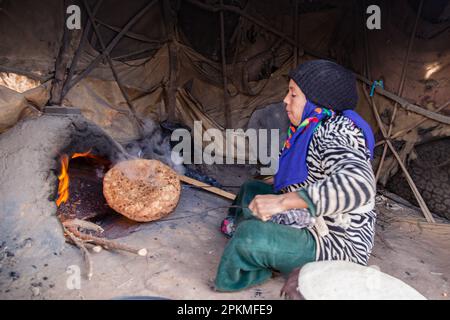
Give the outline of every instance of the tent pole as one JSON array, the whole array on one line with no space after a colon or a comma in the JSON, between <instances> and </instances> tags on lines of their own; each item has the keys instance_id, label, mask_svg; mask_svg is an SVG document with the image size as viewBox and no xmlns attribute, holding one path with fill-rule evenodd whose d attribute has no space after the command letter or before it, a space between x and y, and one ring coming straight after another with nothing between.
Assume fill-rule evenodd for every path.
<instances>
[{"instance_id":1,"label":"tent pole","mask_svg":"<svg viewBox=\"0 0 450 320\"><path fill-rule=\"evenodd\" d=\"M101 59L111 52L115 48L118 43L129 30L139 19L143 17L148 10L158 1L156 0L152 0L145 5L135 16L131 18L123 28L111 41L106 48L104 52L100 54L90 63L88 67L79 74L76 78L71 80L67 85L64 94L65 94L74 86L81 80L84 78L100 63Z\"/></svg>"},{"instance_id":2,"label":"tent pole","mask_svg":"<svg viewBox=\"0 0 450 320\"><path fill-rule=\"evenodd\" d=\"M399 88L398 92L398 96L402 97L404 89L404 85L406 80L407 67L409 62L409 58L413 45L418 23L422 9L424 0L421 0L418 9L414 26L409 40L408 47L403 66ZM380 176L388 148L388 144L385 144L384 147L383 152L376 174L376 181L378 181ZM391 136L393 126L396 116L398 108L398 103L396 102L394 106L393 114L392 115L387 133L387 139Z\"/></svg>"},{"instance_id":3,"label":"tent pole","mask_svg":"<svg viewBox=\"0 0 450 320\"><path fill-rule=\"evenodd\" d=\"M104 54L106 58L111 70L117 84L130 110L132 115L138 126L139 132L141 136L143 136L143 132L142 128L143 124L142 120L140 120L136 114L136 110L119 77L109 53L104 51L106 51L106 47L96 24L92 11L87 2L87 0L83 0L83 3L86 9L95 33L102 49L102 54Z\"/></svg>"},{"instance_id":4,"label":"tent pole","mask_svg":"<svg viewBox=\"0 0 450 320\"><path fill-rule=\"evenodd\" d=\"M60 105L62 101L62 93L66 71L67 66L69 61L68 53L70 49L70 44L72 40L73 36L73 31L67 29L64 23L62 41L58 55L55 64L55 74L50 93L49 105ZM63 22L65 15L65 8L70 4L74 1L65 0L63 3Z\"/></svg>"},{"instance_id":5,"label":"tent pole","mask_svg":"<svg viewBox=\"0 0 450 320\"><path fill-rule=\"evenodd\" d=\"M290 44L295 46L295 41L281 32L275 29L263 22L255 18L243 11L233 6L227 5L223 5L219 7L216 7L202 3L196 0L184 0L198 7L211 12L217 12L221 10L233 12L261 27L284 40ZM450 124L450 117L442 115L419 106L412 104L395 94L384 89L376 87L375 92L395 102L398 102L399 106L408 111L410 111L444 124ZM304 48L304 53L316 58L334 61L325 55L308 48ZM372 81L356 73L355 74L356 78L360 81L369 85L372 85Z\"/></svg>"},{"instance_id":6,"label":"tent pole","mask_svg":"<svg viewBox=\"0 0 450 320\"><path fill-rule=\"evenodd\" d=\"M221 45L221 51L222 69L223 79L224 101L224 105L225 127L227 128L231 128L231 122L230 107L228 91L228 85L227 74L226 61L225 38L224 15L224 11L220 9L220 23ZM224 5L222 0L220 2L221 7Z\"/></svg>"},{"instance_id":7,"label":"tent pole","mask_svg":"<svg viewBox=\"0 0 450 320\"><path fill-rule=\"evenodd\" d=\"M294 68L296 68L298 64L298 58L299 50L298 46L299 38L299 29L298 31L299 25L299 15L298 10L299 12L299 6L298 1L300 0L293 0L295 1L294 22L294 37L295 41L294 50Z\"/></svg>"},{"instance_id":8,"label":"tent pole","mask_svg":"<svg viewBox=\"0 0 450 320\"><path fill-rule=\"evenodd\" d=\"M176 102L177 88L178 60L177 47L174 41L174 27L175 27L171 11L170 0L161 0L162 13L167 41L169 60L169 79L168 88L165 88L165 92L167 105L167 112L168 120L172 122L176 121Z\"/></svg>"},{"instance_id":9,"label":"tent pole","mask_svg":"<svg viewBox=\"0 0 450 320\"><path fill-rule=\"evenodd\" d=\"M383 136L386 142L386 146L388 146L391 151L399 164L408 183L426 219L430 223L436 223L428 207L420 193L417 188L414 182L402 160L398 153L393 146L391 141L388 137L387 132L382 121L377 109L374 99L367 94L366 88L363 88L363 92L366 98L371 106L377 122Z\"/></svg>"},{"instance_id":10,"label":"tent pole","mask_svg":"<svg viewBox=\"0 0 450 320\"><path fill-rule=\"evenodd\" d=\"M68 91L68 86L73 78L78 62L84 49L87 38L91 28L91 20L87 19L86 23L83 29L82 37L79 44L71 63L69 71L61 93L61 102L64 98ZM93 15L95 16L103 1L104 0L98 0L93 10Z\"/></svg>"}]
</instances>

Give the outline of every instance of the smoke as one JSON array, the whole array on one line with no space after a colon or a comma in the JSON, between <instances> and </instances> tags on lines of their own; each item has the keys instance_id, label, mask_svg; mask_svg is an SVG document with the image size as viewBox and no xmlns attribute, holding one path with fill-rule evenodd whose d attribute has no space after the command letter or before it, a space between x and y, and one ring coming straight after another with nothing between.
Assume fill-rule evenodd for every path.
<instances>
[{"instance_id":1,"label":"smoke","mask_svg":"<svg viewBox=\"0 0 450 320\"><path fill-rule=\"evenodd\" d=\"M127 144L125 148L128 153L134 157L144 159L151 159L158 160L172 168L179 174L185 174L185 168L183 165L183 160L181 156L179 158L171 156L170 133L164 133L159 124L150 119L145 119L143 127L143 134L142 138Z\"/></svg>"}]
</instances>

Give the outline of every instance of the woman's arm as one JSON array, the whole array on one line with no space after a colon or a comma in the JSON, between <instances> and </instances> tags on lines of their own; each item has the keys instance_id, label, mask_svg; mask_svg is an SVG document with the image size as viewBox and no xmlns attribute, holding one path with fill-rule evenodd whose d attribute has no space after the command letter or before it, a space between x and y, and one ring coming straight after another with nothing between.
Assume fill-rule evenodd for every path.
<instances>
[{"instance_id":1,"label":"woman's arm","mask_svg":"<svg viewBox=\"0 0 450 320\"><path fill-rule=\"evenodd\" d=\"M327 177L312 184L297 192L305 201L309 203L309 209L317 216L351 212L360 207L365 205L374 200L376 193L376 183L371 164L367 159L366 150L360 145L364 138L362 133L358 130L350 127L344 127L345 131L336 133L332 129L320 139L322 160L321 159L322 167Z\"/></svg>"},{"instance_id":2,"label":"woman's arm","mask_svg":"<svg viewBox=\"0 0 450 320\"><path fill-rule=\"evenodd\" d=\"M301 208L308 208L312 214L316 216L350 212L374 200L376 192L375 181L372 168L363 150L359 145L358 139L363 139L362 133L352 130L348 131L344 134L337 134L332 131L323 129L329 133L320 137L320 150L322 167L327 175L325 179L316 182L301 190L281 195L264 195L258 196L250 203L249 208L260 219L267 221L273 215L290 209Z\"/></svg>"},{"instance_id":3,"label":"woman's arm","mask_svg":"<svg viewBox=\"0 0 450 320\"><path fill-rule=\"evenodd\" d=\"M299 208L307 208L308 206L304 199L299 196L296 192L291 192L286 194L276 195L257 195L252 201L249 205L249 208L255 216L264 221L269 220L273 215L290 209Z\"/></svg>"}]
</instances>

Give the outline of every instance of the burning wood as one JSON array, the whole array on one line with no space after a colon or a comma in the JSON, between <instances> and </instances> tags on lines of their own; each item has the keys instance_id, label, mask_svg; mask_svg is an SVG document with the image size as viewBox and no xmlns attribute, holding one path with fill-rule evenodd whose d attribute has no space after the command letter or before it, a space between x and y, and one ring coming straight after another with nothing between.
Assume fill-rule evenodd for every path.
<instances>
[{"instance_id":1,"label":"burning wood","mask_svg":"<svg viewBox=\"0 0 450 320\"><path fill-rule=\"evenodd\" d=\"M142 256L146 256L148 252L146 248L136 248L114 241L96 236L95 235L102 234L104 231L102 227L94 223L79 219L72 219L63 214L59 216L65 233L66 239L76 245L81 251L86 264L86 271L87 279L91 279L93 275L93 264L87 246L94 246L93 252L99 252L103 249L118 250L129 252ZM111 163L103 159L92 154L91 151L80 153L75 153L70 156L65 154L61 158L61 171L58 177L59 182L58 189L58 198L56 201L57 206L63 208L62 204L69 202L69 160L79 158L89 158L94 159L101 164L107 166ZM102 197L100 188L98 196Z\"/></svg>"},{"instance_id":2,"label":"burning wood","mask_svg":"<svg viewBox=\"0 0 450 320\"><path fill-rule=\"evenodd\" d=\"M92 154L90 150L84 153L75 153L69 158L68 154L61 155L61 172L58 178L59 182L58 191L58 198L56 201L58 208L62 203L66 203L69 197L69 176L68 172L69 166L69 160L72 159L83 157L95 159L101 163L105 163L105 160Z\"/></svg>"}]
</instances>

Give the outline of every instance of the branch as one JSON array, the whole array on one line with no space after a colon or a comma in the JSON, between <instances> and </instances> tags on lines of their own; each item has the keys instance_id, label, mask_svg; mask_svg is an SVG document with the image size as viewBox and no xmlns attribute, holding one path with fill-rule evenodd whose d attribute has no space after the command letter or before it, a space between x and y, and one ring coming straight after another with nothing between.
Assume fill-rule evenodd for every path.
<instances>
[{"instance_id":1,"label":"branch","mask_svg":"<svg viewBox=\"0 0 450 320\"><path fill-rule=\"evenodd\" d=\"M375 92L376 92L396 102L403 108L407 111L413 112L428 118L444 124L450 125L450 117L431 111L419 106L410 103L406 100L386 90L376 86ZM369 86L371 86L372 82L365 78L361 76L356 74L357 79L365 83Z\"/></svg>"},{"instance_id":2,"label":"branch","mask_svg":"<svg viewBox=\"0 0 450 320\"><path fill-rule=\"evenodd\" d=\"M72 230L69 231L63 224L63 228L65 232L69 237L72 242L81 250L86 266L87 270L87 279L90 281L93 275L93 265L89 252L85 246L82 241L81 241L71 232Z\"/></svg>"},{"instance_id":3,"label":"branch","mask_svg":"<svg viewBox=\"0 0 450 320\"><path fill-rule=\"evenodd\" d=\"M67 229L71 232L78 238L84 241L91 242L101 246L107 249L113 249L120 250L136 254L140 256L146 256L148 252L145 248L138 249L124 244L101 238L86 234L81 232L76 228L67 226Z\"/></svg>"}]
</instances>

